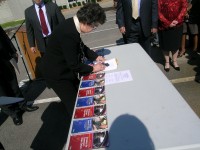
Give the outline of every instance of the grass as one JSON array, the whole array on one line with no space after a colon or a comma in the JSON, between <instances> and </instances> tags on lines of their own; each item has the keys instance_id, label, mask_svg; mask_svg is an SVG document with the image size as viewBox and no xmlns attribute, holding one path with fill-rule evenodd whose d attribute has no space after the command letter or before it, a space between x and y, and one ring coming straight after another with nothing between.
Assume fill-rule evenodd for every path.
<instances>
[{"instance_id":1,"label":"grass","mask_svg":"<svg viewBox=\"0 0 200 150\"><path fill-rule=\"evenodd\" d=\"M23 18L23 20L19 20L7 22L2 24L0 24L2 27L3 28L14 27L21 24L24 20Z\"/></svg>"}]
</instances>

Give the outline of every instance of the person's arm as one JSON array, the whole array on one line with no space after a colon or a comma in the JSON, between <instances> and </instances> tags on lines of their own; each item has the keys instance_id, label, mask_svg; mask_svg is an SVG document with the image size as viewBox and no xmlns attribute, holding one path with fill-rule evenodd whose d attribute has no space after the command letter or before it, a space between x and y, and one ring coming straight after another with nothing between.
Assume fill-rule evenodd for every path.
<instances>
[{"instance_id":1,"label":"person's arm","mask_svg":"<svg viewBox=\"0 0 200 150\"><path fill-rule=\"evenodd\" d=\"M162 0L159 0L158 3L158 16L160 17L158 17L161 24L164 28L168 28L170 26L171 22L165 18L164 14L162 12L162 6L163 8L162 4Z\"/></svg>"},{"instance_id":2,"label":"person's arm","mask_svg":"<svg viewBox=\"0 0 200 150\"><path fill-rule=\"evenodd\" d=\"M65 19L61 11L57 5L56 3L55 5L55 12L58 22L59 23L60 23L65 20Z\"/></svg>"},{"instance_id":3,"label":"person's arm","mask_svg":"<svg viewBox=\"0 0 200 150\"><path fill-rule=\"evenodd\" d=\"M151 31L152 33L156 33L157 32L158 20L158 1L156 0L152 0L152 26Z\"/></svg>"},{"instance_id":4,"label":"person's arm","mask_svg":"<svg viewBox=\"0 0 200 150\"><path fill-rule=\"evenodd\" d=\"M105 66L100 63L96 64L93 66L88 65L81 62L80 63L79 56L77 53L77 46L76 37L64 37L66 38L62 39L61 44L62 50L66 61L71 70L72 70L77 73L83 74L89 74L89 73L101 71L105 69ZM96 54L92 57L95 59L97 58L97 54L94 52L92 52ZM67 47L67 51L66 49Z\"/></svg>"},{"instance_id":5,"label":"person's arm","mask_svg":"<svg viewBox=\"0 0 200 150\"><path fill-rule=\"evenodd\" d=\"M118 0L117 4L116 17L116 22L118 25L120 32L123 34L126 32L124 20L124 16L122 2L121 1L123 0Z\"/></svg>"},{"instance_id":6,"label":"person's arm","mask_svg":"<svg viewBox=\"0 0 200 150\"><path fill-rule=\"evenodd\" d=\"M176 20L178 23L182 23L186 14L187 10L187 6L188 6L187 0L181 0L181 10Z\"/></svg>"},{"instance_id":7,"label":"person's arm","mask_svg":"<svg viewBox=\"0 0 200 150\"><path fill-rule=\"evenodd\" d=\"M28 41L30 47L32 52L36 52L35 46L36 48L35 43L35 39L34 30L31 23L29 19L30 14L29 14L28 10L25 10L25 15L26 29Z\"/></svg>"}]
</instances>

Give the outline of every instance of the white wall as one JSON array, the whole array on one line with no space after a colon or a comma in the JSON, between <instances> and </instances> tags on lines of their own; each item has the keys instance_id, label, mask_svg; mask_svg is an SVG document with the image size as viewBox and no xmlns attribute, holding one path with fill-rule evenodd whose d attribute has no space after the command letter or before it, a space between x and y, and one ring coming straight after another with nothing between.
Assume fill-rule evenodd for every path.
<instances>
[{"instance_id":1,"label":"white wall","mask_svg":"<svg viewBox=\"0 0 200 150\"><path fill-rule=\"evenodd\" d=\"M33 0L6 0L6 1L1 3L0 8L0 24L10 21L24 19L24 10L33 4L32 1ZM68 0L55 0L57 1L56 2L58 6L63 5L67 5ZM56 1L54 0L52 0L54 1Z\"/></svg>"}]
</instances>

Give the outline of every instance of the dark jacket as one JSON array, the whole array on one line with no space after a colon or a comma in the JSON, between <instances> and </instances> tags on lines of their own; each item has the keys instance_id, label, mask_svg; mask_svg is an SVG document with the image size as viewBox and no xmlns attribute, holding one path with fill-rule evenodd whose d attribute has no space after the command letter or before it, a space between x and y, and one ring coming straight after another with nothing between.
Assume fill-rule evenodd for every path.
<instances>
[{"instance_id":1,"label":"dark jacket","mask_svg":"<svg viewBox=\"0 0 200 150\"><path fill-rule=\"evenodd\" d=\"M42 30L39 19L38 18L35 8L35 5L32 5L32 6L26 9L25 11L26 29L28 38L29 46L31 47L35 47L35 39L37 44L38 49L42 52L45 52L45 45L43 37ZM63 15L62 14L60 10L56 4L51 2L49 2L45 4L47 15L48 20L52 31L53 31L58 24L65 20Z\"/></svg>"},{"instance_id":2,"label":"dark jacket","mask_svg":"<svg viewBox=\"0 0 200 150\"><path fill-rule=\"evenodd\" d=\"M145 36L147 37L151 35L151 28L157 28L158 18L158 5L157 0L141 0L140 7L140 14L141 24L144 35ZM118 24L119 28L123 26L126 28L126 33L128 34L130 31L131 26L132 22L132 1L130 0L118 0L116 16L116 23Z\"/></svg>"},{"instance_id":3,"label":"dark jacket","mask_svg":"<svg viewBox=\"0 0 200 150\"><path fill-rule=\"evenodd\" d=\"M8 61L14 56L12 55L16 53L16 49L11 41L1 26L0 27L0 60Z\"/></svg>"},{"instance_id":4,"label":"dark jacket","mask_svg":"<svg viewBox=\"0 0 200 150\"><path fill-rule=\"evenodd\" d=\"M77 79L77 74L79 73L84 75L92 72L93 69L94 68L81 62L80 57L81 59L82 49L86 57L93 61L94 60L96 59L98 55L93 51L83 44L81 39L80 37L80 33L77 31L73 18L69 18L57 26L57 27L53 32L49 38L47 49L42 61L42 70L44 77L45 78L49 80L54 80L58 81L65 80L72 80Z\"/></svg>"}]
</instances>

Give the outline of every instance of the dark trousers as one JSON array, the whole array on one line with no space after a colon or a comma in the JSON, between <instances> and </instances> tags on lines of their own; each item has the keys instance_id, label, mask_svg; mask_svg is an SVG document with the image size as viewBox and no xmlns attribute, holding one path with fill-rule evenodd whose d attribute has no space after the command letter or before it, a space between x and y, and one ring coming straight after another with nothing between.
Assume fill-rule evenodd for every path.
<instances>
[{"instance_id":1,"label":"dark trousers","mask_svg":"<svg viewBox=\"0 0 200 150\"><path fill-rule=\"evenodd\" d=\"M140 21L140 19L136 20L133 19L132 22L131 28L129 33L127 33L123 36L125 43L129 44L130 43L139 43L145 51L149 54L150 54L151 48L150 41L150 37L145 37L143 33Z\"/></svg>"},{"instance_id":2,"label":"dark trousers","mask_svg":"<svg viewBox=\"0 0 200 150\"><path fill-rule=\"evenodd\" d=\"M0 74L0 96L17 97L23 97L23 96L19 88L17 79L14 68L10 62L8 61L0 61L0 68L2 72ZM1 106L2 112L3 112L8 115L12 117L13 118L15 117L17 113L22 109L19 108L23 105L24 101L23 103L19 103L11 104L3 106Z\"/></svg>"},{"instance_id":3,"label":"dark trousers","mask_svg":"<svg viewBox=\"0 0 200 150\"><path fill-rule=\"evenodd\" d=\"M58 81L46 80L47 84L47 86L48 86L54 90L57 95L61 100L62 103L64 104L68 114L71 119L73 112L74 108L77 95L79 85L80 81L77 79L75 80L66 80Z\"/></svg>"}]
</instances>

